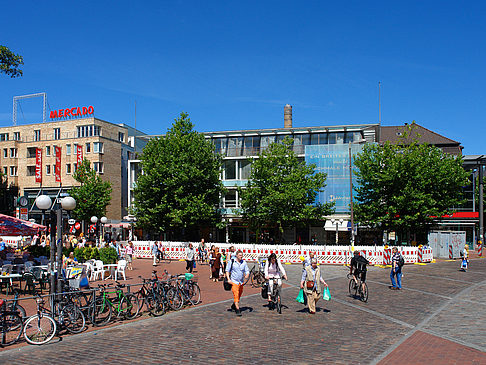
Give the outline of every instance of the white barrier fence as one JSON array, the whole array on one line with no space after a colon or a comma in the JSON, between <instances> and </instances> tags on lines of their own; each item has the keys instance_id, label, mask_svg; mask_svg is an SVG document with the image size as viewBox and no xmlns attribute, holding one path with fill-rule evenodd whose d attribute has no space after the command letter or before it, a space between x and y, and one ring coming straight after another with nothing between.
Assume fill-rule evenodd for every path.
<instances>
[{"instance_id":1,"label":"white barrier fence","mask_svg":"<svg viewBox=\"0 0 486 365\"><path fill-rule=\"evenodd\" d=\"M230 246L235 246L236 250L242 250L244 260L256 262L259 256L267 256L272 253L276 253L279 259L285 263L302 263L300 256L307 257L310 251L314 252L319 263L324 264L348 264L353 256L350 246L312 246L290 245L264 245L242 244L214 243L218 248L228 250ZM359 250L372 264L380 264L382 265L391 264L391 248L386 249L382 246L355 246L355 250ZM433 260L433 255L432 248L428 247L397 247L405 259L405 263L430 262ZM186 259L186 249L190 242L171 242L163 241L164 256L174 260ZM134 256L138 258L152 258L151 248L155 241L133 241L134 245ZM191 242L196 250L199 246L199 242Z\"/></svg>"}]
</instances>

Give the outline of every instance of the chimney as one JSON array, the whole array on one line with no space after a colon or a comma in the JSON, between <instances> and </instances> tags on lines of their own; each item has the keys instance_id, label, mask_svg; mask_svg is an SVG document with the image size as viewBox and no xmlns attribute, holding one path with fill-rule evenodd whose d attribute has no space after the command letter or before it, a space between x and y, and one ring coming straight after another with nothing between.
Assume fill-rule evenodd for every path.
<instances>
[{"instance_id":1,"label":"chimney","mask_svg":"<svg viewBox=\"0 0 486 365\"><path fill-rule=\"evenodd\" d=\"M284 128L292 128L292 106L288 104L287 103L284 107Z\"/></svg>"}]
</instances>

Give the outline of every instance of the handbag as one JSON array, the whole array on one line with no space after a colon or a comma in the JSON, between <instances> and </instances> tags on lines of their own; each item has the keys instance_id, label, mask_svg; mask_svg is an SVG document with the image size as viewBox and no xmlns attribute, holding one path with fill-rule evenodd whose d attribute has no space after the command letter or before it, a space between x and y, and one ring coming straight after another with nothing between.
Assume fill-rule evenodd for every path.
<instances>
[{"instance_id":1,"label":"handbag","mask_svg":"<svg viewBox=\"0 0 486 365\"><path fill-rule=\"evenodd\" d=\"M314 281L307 281L306 284L307 289L313 289L314 287Z\"/></svg>"},{"instance_id":2,"label":"handbag","mask_svg":"<svg viewBox=\"0 0 486 365\"><path fill-rule=\"evenodd\" d=\"M225 275L223 282L223 287L225 291L230 291L232 288L232 284L230 284L226 276Z\"/></svg>"},{"instance_id":3,"label":"handbag","mask_svg":"<svg viewBox=\"0 0 486 365\"><path fill-rule=\"evenodd\" d=\"M323 292L323 299L327 301L331 300L331 296L330 292L329 287L325 287L324 291Z\"/></svg>"},{"instance_id":4,"label":"handbag","mask_svg":"<svg viewBox=\"0 0 486 365\"><path fill-rule=\"evenodd\" d=\"M300 289L298 295L296 299L296 301L302 304L306 303L305 302L303 289Z\"/></svg>"}]
</instances>

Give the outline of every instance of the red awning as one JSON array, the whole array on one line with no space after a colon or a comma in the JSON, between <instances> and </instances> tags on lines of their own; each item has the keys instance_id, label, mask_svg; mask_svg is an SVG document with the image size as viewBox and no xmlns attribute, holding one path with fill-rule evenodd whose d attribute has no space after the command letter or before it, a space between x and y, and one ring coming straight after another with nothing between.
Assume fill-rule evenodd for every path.
<instances>
[{"instance_id":1,"label":"red awning","mask_svg":"<svg viewBox=\"0 0 486 365\"><path fill-rule=\"evenodd\" d=\"M46 230L48 227L20 219L11 216L0 214L0 235L14 236L23 235L34 235L39 231Z\"/></svg>"},{"instance_id":2,"label":"red awning","mask_svg":"<svg viewBox=\"0 0 486 365\"><path fill-rule=\"evenodd\" d=\"M130 223L120 222L122 223L113 223L105 224L105 227L108 228L121 228L130 229L131 225Z\"/></svg>"}]
</instances>

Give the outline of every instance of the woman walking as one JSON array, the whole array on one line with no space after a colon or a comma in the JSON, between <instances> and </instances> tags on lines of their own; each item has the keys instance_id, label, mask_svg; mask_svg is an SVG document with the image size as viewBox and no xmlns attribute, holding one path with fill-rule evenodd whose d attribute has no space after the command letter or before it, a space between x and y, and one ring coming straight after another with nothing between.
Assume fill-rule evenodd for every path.
<instances>
[{"instance_id":1,"label":"woman walking","mask_svg":"<svg viewBox=\"0 0 486 365\"><path fill-rule=\"evenodd\" d=\"M310 314L315 314L316 310L316 304L320 298L320 297L323 292L323 288L328 286L324 280L321 275L320 267L317 266L317 261L316 257L311 259L311 264L305 267L302 274L302 277L300 286L304 291L307 297L307 301Z\"/></svg>"},{"instance_id":2,"label":"woman walking","mask_svg":"<svg viewBox=\"0 0 486 365\"><path fill-rule=\"evenodd\" d=\"M221 266L221 254L219 253L219 249L217 246L214 250L213 263L211 267L212 276L211 277L214 282L217 282L219 279L220 270Z\"/></svg>"},{"instance_id":3,"label":"woman walking","mask_svg":"<svg viewBox=\"0 0 486 365\"><path fill-rule=\"evenodd\" d=\"M129 240L128 245L126 248L125 256L127 261L127 270L133 270L132 263L134 249L133 242Z\"/></svg>"}]
</instances>

